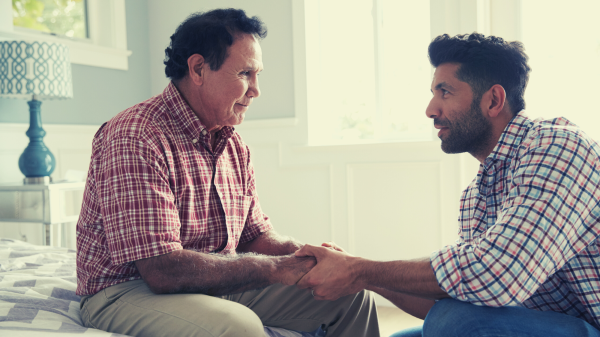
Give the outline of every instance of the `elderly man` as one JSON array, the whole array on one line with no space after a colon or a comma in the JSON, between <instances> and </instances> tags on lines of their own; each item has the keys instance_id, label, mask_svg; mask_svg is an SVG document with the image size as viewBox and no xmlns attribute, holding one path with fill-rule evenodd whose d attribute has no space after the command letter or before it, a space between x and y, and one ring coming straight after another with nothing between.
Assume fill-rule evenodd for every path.
<instances>
[{"instance_id":1,"label":"elderly man","mask_svg":"<svg viewBox=\"0 0 600 337\"><path fill-rule=\"evenodd\" d=\"M425 112L439 132L442 150L447 153L468 152L481 162L478 174L462 195L459 219L459 239L455 245L443 247L424 260L377 262L350 256L331 243L321 247L304 246L296 256L316 256L318 263L298 284L314 289L316 298L331 300L364 289L375 290L409 313L425 319L424 326L401 332L397 336L600 336L600 253L596 242L600 231L600 147L575 125L563 118L531 121L524 112L524 94L530 70L522 44L474 33L470 35L438 36L429 46L430 62L436 68L431 87L433 96ZM563 84L557 83L557 93Z\"/></svg>"},{"instance_id":2,"label":"elderly man","mask_svg":"<svg viewBox=\"0 0 600 337\"><path fill-rule=\"evenodd\" d=\"M379 336L376 309L368 291L350 295L333 302L316 301L310 292L292 286L316 264L313 257L296 257L292 254L304 245L276 233L260 208L249 150L232 126L241 123L254 98L259 97L258 74L263 69L261 49L258 40L266 36L266 30L256 17L248 18L242 10L228 9L193 14L178 27L166 52L166 75L172 80L163 93L122 112L101 127L93 140L93 150L82 210L78 224L77 293L82 296L81 305L82 319L87 326L118 333L137 336L264 336L263 324L301 331L314 331L321 327L327 330L327 336Z\"/></svg>"}]
</instances>

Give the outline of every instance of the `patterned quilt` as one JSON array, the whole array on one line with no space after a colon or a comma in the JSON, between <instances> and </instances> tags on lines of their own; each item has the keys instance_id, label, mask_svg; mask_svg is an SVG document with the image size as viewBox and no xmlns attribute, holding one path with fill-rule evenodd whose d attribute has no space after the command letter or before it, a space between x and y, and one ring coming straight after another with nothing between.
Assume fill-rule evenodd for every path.
<instances>
[{"instance_id":1,"label":"patterned quilt","mask_svg":"<svg viewBox=\"0 0 600 337\"><path fill-rule=\"evenodd\" d=\"M26 337L76 335L105 337L110 336L125 336L120 334L110 333L82 326L79 308L79 297L75 293L77 281L75 267L76 261L75 251L65 248L38 246L16 240L0 238L0 335L5 336ZM291 331L278 328L265 327L265 335L271 337L318 337L325 336L324 332L319 329L312 334Z\"/></svg>"}]
</instances>

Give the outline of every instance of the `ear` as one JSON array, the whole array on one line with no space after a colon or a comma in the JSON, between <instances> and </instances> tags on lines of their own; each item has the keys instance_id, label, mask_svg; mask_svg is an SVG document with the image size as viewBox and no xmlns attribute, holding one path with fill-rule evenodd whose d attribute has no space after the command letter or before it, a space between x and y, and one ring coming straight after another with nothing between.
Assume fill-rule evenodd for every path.
<instances>
[{"instance_id":1,"label":"ear","mask_svg":"<svg viewBox=\"0 0 600 337\"><path fill-rule=\"evenodd\" d=\"M191 81L198 86L202 85L204 78L204 73L207 66L204 59L202 55L198 54L194 54L189 57L187 61L188 67L188 75Z\"/></svg>"},{"instance_id":2,"label":"ear","mask_svg":"<svg viewBox=\"0 0 600 337\"><path fill-rule=\"evenodd\" d=\"M499 84L495 84L483 95L481 105L482 103L482 109L484 109L484 112L487 112L488 116L493 118L497 117L504 108L506 101L506 93L503 87Z\"/></svg>"}]
</instances>

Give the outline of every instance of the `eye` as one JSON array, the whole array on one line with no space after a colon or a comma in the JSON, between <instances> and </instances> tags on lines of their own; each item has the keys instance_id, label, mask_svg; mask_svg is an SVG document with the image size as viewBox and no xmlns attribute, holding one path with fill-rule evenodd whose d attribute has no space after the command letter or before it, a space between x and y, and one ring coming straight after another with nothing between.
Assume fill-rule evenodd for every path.
<instances>
[{"instance_id":1,"label":"eye","mask_svg":"<svg viewBox=\"0 0 600 337\"><path fill-rule=\"evenodd\" d=\"M449 91L445 89L442 88L440 89L442 93L443 98L445 96L447 95L445 94L449 94Z\"/></svg>"},{"instance_id":2,"label":"eye","mask_svg":"<svg viewBox=\"0 0 600 337\"><path fill-rule=\"evenodd\" d=\"M239 74L245 76L249 76L250 72L251 71L243 71Z\"/></svg>"}]
</instances>

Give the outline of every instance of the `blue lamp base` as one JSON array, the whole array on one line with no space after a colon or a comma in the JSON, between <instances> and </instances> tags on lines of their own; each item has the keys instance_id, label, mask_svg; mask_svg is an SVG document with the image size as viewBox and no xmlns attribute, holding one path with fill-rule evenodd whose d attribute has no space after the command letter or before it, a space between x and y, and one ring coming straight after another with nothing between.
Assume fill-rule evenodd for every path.
<instances>
[{"instance_id":1,"label":"blue lamp base","mask_svg":"<svg viewBox=\"0 0 600 337\"><path fill-rule=\"evenodd\" d=\"M24 183L37 183L46 184L50 182L50 177L56 166L56 161L54 156L43 142L43 138L46 134L42 127L40 110L41 102L34 98L28 104L30 108L30 126L26 133L30 140L29 144L19 158L19 168L26 178Z\"/></svg>"}]
</instances>

